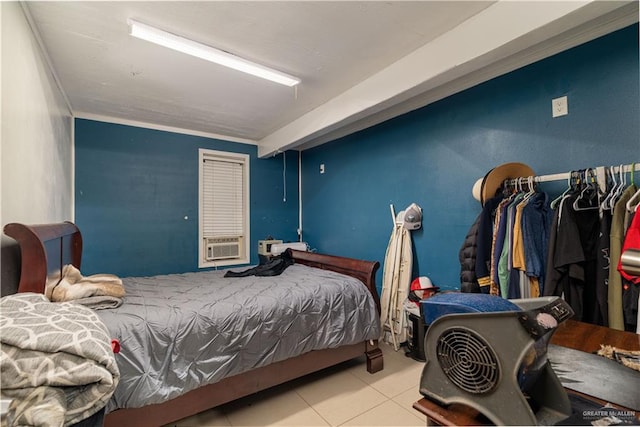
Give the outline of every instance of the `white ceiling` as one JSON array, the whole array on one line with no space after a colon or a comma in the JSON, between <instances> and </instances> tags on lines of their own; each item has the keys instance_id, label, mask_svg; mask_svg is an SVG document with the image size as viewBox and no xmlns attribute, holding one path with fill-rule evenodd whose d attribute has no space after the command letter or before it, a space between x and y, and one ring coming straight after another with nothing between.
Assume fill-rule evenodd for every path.
<instances>
[{"instance_id":1,"label":"white ceiling","mask_svg":"<svg viewBox=\"0 0 640 427\"><path fill-rule=\"evenodd\" d=\"M310 147L401 114L501 74L638 21L638 2L634 1L569 1L270 1L90 2L27 2L23 5L75 116L176 130L258 144L260 156L267 156L286 149ZM127 19L134 19L243 57L300 78L303 82L294 89L230 70L129 36Z\"/></svg>"}]
</instances>

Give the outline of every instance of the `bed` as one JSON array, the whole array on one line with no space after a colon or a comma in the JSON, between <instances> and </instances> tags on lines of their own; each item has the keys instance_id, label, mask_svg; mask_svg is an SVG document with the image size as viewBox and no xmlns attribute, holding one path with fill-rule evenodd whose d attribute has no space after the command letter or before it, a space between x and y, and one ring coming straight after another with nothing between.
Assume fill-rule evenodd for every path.
<instances>
[{"instance_id":1,"label":"bed","mask_svg":"<svg viewBox=\"0 0 640 427\"><path fill-rule=\"evenodd\" d=\"M375 373L383 368L382 352L378 346L380 303L375 285L375 275L380 263L307 252L290 251L295 263L278 276L269 278L248 277L221 280L221 272L211 271L144 278L123 278L127 293L121 306L115 309L97 311L112 335L120 341L122 349L117 358L121 376L120 383L107 407L105 426L157 426L166 424L342 362L364 355L368 372ZM71 264L80 270L83 244L80 229L71 222L39 225L7 224L3 230L20 244L22 264L18 292L44 293L45 282L56 279L64 265ZM145 348L151 337L165 347L132 357L132 347ZM198 365L194 371L168 372L165 366L176 365ZM182 341L189 342L189 355L180 359L180 350L174 350ZM188 326L177 326L167 323L153 329L168 318L177 319ZM294 312L295 317L281 324L282 310ZM217 350L231 344L231 354L221 355ZM160 395L141 386L148 382L152 389L162 389ZM158 373L151 373L154 363L166 369ZM248 324L251 317L256 317L261 327ZM311 307L308 314L291 307ZM294 301L285 300L285 294L292 294ZM208 303L209 294L219 299ZM158 382L167 378L168 388ZM221 311L223 320L213 320ZM264 309L268 314L255 314ZM237 302L250 300L251 304ZM152 320L146 324L145 316Z\"/></svg>"}]
</instances>

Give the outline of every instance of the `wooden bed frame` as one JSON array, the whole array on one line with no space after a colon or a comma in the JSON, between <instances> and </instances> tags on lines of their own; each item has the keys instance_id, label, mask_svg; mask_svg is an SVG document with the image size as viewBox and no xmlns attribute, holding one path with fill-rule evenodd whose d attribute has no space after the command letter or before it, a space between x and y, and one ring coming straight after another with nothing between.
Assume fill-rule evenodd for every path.
<instances>
[{"instance_id":1,"label":"wooden bed frame","mask_svg":"<svg viewBox=\"0 0 640 427\"><path fill-rule=\"evenodd\" d=\"M106 415L105 426L161 426L288 381L360 356L365 354L367 363L367 372L374 373L383 369L383 356L376 339L339 348L314 351L228 378L214 384L207 385L163 403L137 408L116 410ZM70 222L52 224L30 225L11 223L4 227L5 234L13 238L19 243L21 251L21 273L18 292L30 292L43 293L47 280L57 280L64 264L72 264L80 270L82 251L82 236L78 227ZM371 292L379 312L380 303L375 284L375 275L379 267L379 263L307 252L291 251L296 263L339 272L360 279Z\"/></svg>"}]
</instances>

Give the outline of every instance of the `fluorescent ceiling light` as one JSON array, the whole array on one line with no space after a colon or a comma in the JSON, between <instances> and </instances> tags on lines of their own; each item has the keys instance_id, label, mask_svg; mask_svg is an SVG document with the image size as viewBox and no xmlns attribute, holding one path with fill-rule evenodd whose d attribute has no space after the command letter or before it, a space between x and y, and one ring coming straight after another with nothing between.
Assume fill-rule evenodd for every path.
<instances>
[{"instance_id":1,"label":"fluorescent ceiling light","mask_svg":"<svg viewBox=\"0 0 640 427\"><path fill-rule=\"evenodd\" d=\"M300 79L287 74L249 61L231 54L197 42L160 30L156 28L133 20L129 20L130 30L129 32L132 36L169 48L246 73L288 86L294 86L300 83Z\"/></svg>"}]
</instances>

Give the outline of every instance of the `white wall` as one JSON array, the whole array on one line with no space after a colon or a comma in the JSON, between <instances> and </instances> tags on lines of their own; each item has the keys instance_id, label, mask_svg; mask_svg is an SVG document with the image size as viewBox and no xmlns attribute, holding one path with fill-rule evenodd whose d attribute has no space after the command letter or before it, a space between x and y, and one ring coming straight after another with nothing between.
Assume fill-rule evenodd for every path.
<instances>
[{"instance_id":1,"label":"white wall","mask_svg":"<svg viewBox=\"0 0 640 427\"><path fill-rule=\"evenodd\" d=\"M1 32L1 87L0 194L0 222L3 226L9 222L40 223L55 222L73 219L73 125L71 113L63 94L58 86L19 2L0 2ZM19 252L14 241L3 235L1 257L2 285L2 296L16 289L19 270Z\"/></svg>"}]
</instances>

